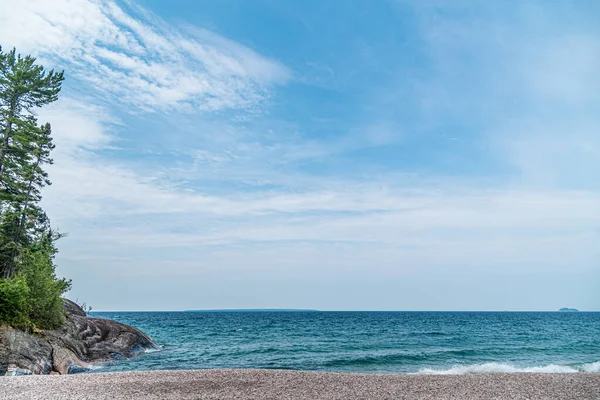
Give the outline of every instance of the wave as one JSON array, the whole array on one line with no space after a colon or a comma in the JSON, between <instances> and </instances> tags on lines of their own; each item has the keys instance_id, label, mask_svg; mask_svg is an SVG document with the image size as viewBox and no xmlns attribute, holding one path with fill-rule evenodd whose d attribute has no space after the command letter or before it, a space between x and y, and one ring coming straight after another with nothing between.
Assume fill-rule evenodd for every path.
<instances>
[{"instance_id":1,"label":"wave","mask_svg":"<svg viewBox=\"0 0 600 400\"><path fill-rule=\"evenodd\" d=\"M583 372L600 372L600 361L592 363L584 364L583 363L582 368Z\"/></svg>"},{"instance_id":2,"label":"wave","mask_svg":"<svg viewBox=\"0 0 600 400\"><path fill-rule=\"evenodd\" d=\"M567 373L590 372L600 372L600 361L596 362L577 365L562 365L550 364L545 366L523 367L518 367L510 364L498 363L491 363L468 365L464 366L460 365L454 366L448 369L437 369L423 368L415 374L438 375L454 375L477 374L510 373Z\"/></svg>"},{"instance_id":3,"label":"wave","mask_svg":"<svg viewBox=\"0 0 600 400\"><path fill-rule=\"evenodd\" d=\"M164 345L157 345L157 346L153 348L147 347L149 348L144 348L144 353L150 353L159 352L163 350L164 349Z\"/></svg>"}]
</instances>

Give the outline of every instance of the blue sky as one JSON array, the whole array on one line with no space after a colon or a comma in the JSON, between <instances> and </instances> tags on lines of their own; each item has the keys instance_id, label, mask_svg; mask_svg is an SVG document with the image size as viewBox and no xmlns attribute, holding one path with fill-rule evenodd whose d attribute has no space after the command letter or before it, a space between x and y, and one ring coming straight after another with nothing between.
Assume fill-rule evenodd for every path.
<instances>
[{"instance_id":1,"label":"blue sky","mask_svg":"<svg viewBox=\"0 0 600 400\"><path fill-rule=\"evenodd\" d=\"M57 148L44 203L55 225L70 235L60 243L59 273L74 280L70 296L100 309L285 308L412 310L511 309L600 308L600 180L600 28L597 24L598 2L362 1L186 1L32 0L18 3L0 0L0 45L36 55L48 67L65 68L67 77L61 101L37 113L52 124Z\"/></svg>"}]
</instances>

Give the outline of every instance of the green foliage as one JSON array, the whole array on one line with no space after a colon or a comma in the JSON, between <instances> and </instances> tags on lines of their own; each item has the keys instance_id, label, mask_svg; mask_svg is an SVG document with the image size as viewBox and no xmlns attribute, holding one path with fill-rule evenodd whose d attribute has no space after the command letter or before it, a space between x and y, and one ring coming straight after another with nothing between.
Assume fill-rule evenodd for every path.
<instances>
[{"instance_id":1,"label":"green foliage","mask_svg":"<svg viewBox=\"0 0 600 400\"><path fill-rule=\"evenodd\" d=\"M46 71L43 66L36 64L36 58L29 55L23 57L14 49L6 53L0 54L0 101L5 104L13 104L13 108L19 111L36 107L41 107L57 100L64 77L64 72Z\"/></svg>"},{"instance_id":2,"label":"green foliage","mask_svg":"<svg viewBox=\"0 0 600 400\"><path fill-rule=\"evenodd\" d=\"M14 49L4 54L0 46L0 322L27 329L43 328L54 328L63 321L63 302L60 296L70 288L70 281L56 278L54 258L57 251L55 242L62 236L51 229L48 218L40 204L43 186L52 184L44 167L53 162L50 154L54 147L50 123L38 124L35 109L56 101L64 79L63 72L46 71L32 56L20 56Z\"/></svg>"},{"instance_id":3,"label":"green foliage","mask_svg":"<svg viewBox=\"0 0 600 400\"><path fill-rule=\"evenodd\" d=\"M58 279L55 274L55 267L51 259L45 251L41 250L33 250L26 250L23 262L21 266L21 273L25 276L29 290L28 303L28 316L34 325L40 328L54 328L59 326L63 321L63 302L61 295L70 288L70 281L62 279Z\"/></svg>"},{"instance_id":4,"label":"green foliage","mask_svg":"<svg viewBox=\"0 0 600 400\"><path fill-rule=\"evenodd\" d=\"M5 323L11 326L19 328L28 328L32 325L28 313L28 300L30 296L29 288L25 277L21 276L16 276L10 279L0 279L0 323Z\"/></svg>"},{"instance_id":5,"label":"green foliage","mask_svg":"<svg viewBox=\"0 0 600 400\"><path fill-rule=\"evenodd\" d=\"M57 278L53 261L56 250L53 243L60 235L48 232L30 246L21 250L16 275L9 279L0 279L0 321L12 326L24 329L31 329L36 328L47 329L56 328L62 323L64 315L63 310L63 302L61 295L69 289L71 284L68 280Z\"/></svg>"}]
</instances>

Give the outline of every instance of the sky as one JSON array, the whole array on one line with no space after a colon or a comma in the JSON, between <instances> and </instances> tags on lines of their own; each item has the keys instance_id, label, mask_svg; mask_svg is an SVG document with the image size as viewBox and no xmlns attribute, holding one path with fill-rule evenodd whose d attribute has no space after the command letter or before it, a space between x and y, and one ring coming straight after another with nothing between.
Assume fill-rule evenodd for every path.
<instances>
[{"instance_id":1,"label":"sky","mask_svg":"<svg viewBox=\"0 0 600 400\"><path fill-rule=\"evenodd\" d=\"M0 0L0 46L36 56L46 68L65 69L66 79L59 102L36 112L42 122L51 122L57 148L49 172L53 185L45 189L43 204L55 226L69 235L59 242L58 274L74 281L68 297L101 310L169 310L243 308L306 308L326 310L555 310L561 307L600 310L600 43L600 2L380 0L279 1L275 0L131 0Z\"/></svg>"}]
</instances>

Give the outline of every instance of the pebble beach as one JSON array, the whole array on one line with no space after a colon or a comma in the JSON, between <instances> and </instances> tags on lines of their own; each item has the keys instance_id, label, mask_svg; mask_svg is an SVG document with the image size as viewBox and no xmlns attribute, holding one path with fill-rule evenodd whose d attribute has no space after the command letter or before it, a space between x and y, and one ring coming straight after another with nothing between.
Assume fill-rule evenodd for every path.
<instances>
[{"instance_id":1,"label":"pebble beach","mask_svg":"<svg viewBox=\"0 0 600 400\"><path fill-rule=\"evenodd\" d=\"M546 374L523 373L517 374L459 375L406 375L284 371L280 370L206 370L180 371L150 371L67 375L2 377L0 381L0 399L96 399L223 399L276 399L280 400L317 399L466 399L498 399L509 400L542 399L600 399L600 373Z\"/></svg>"}]
</instances>

